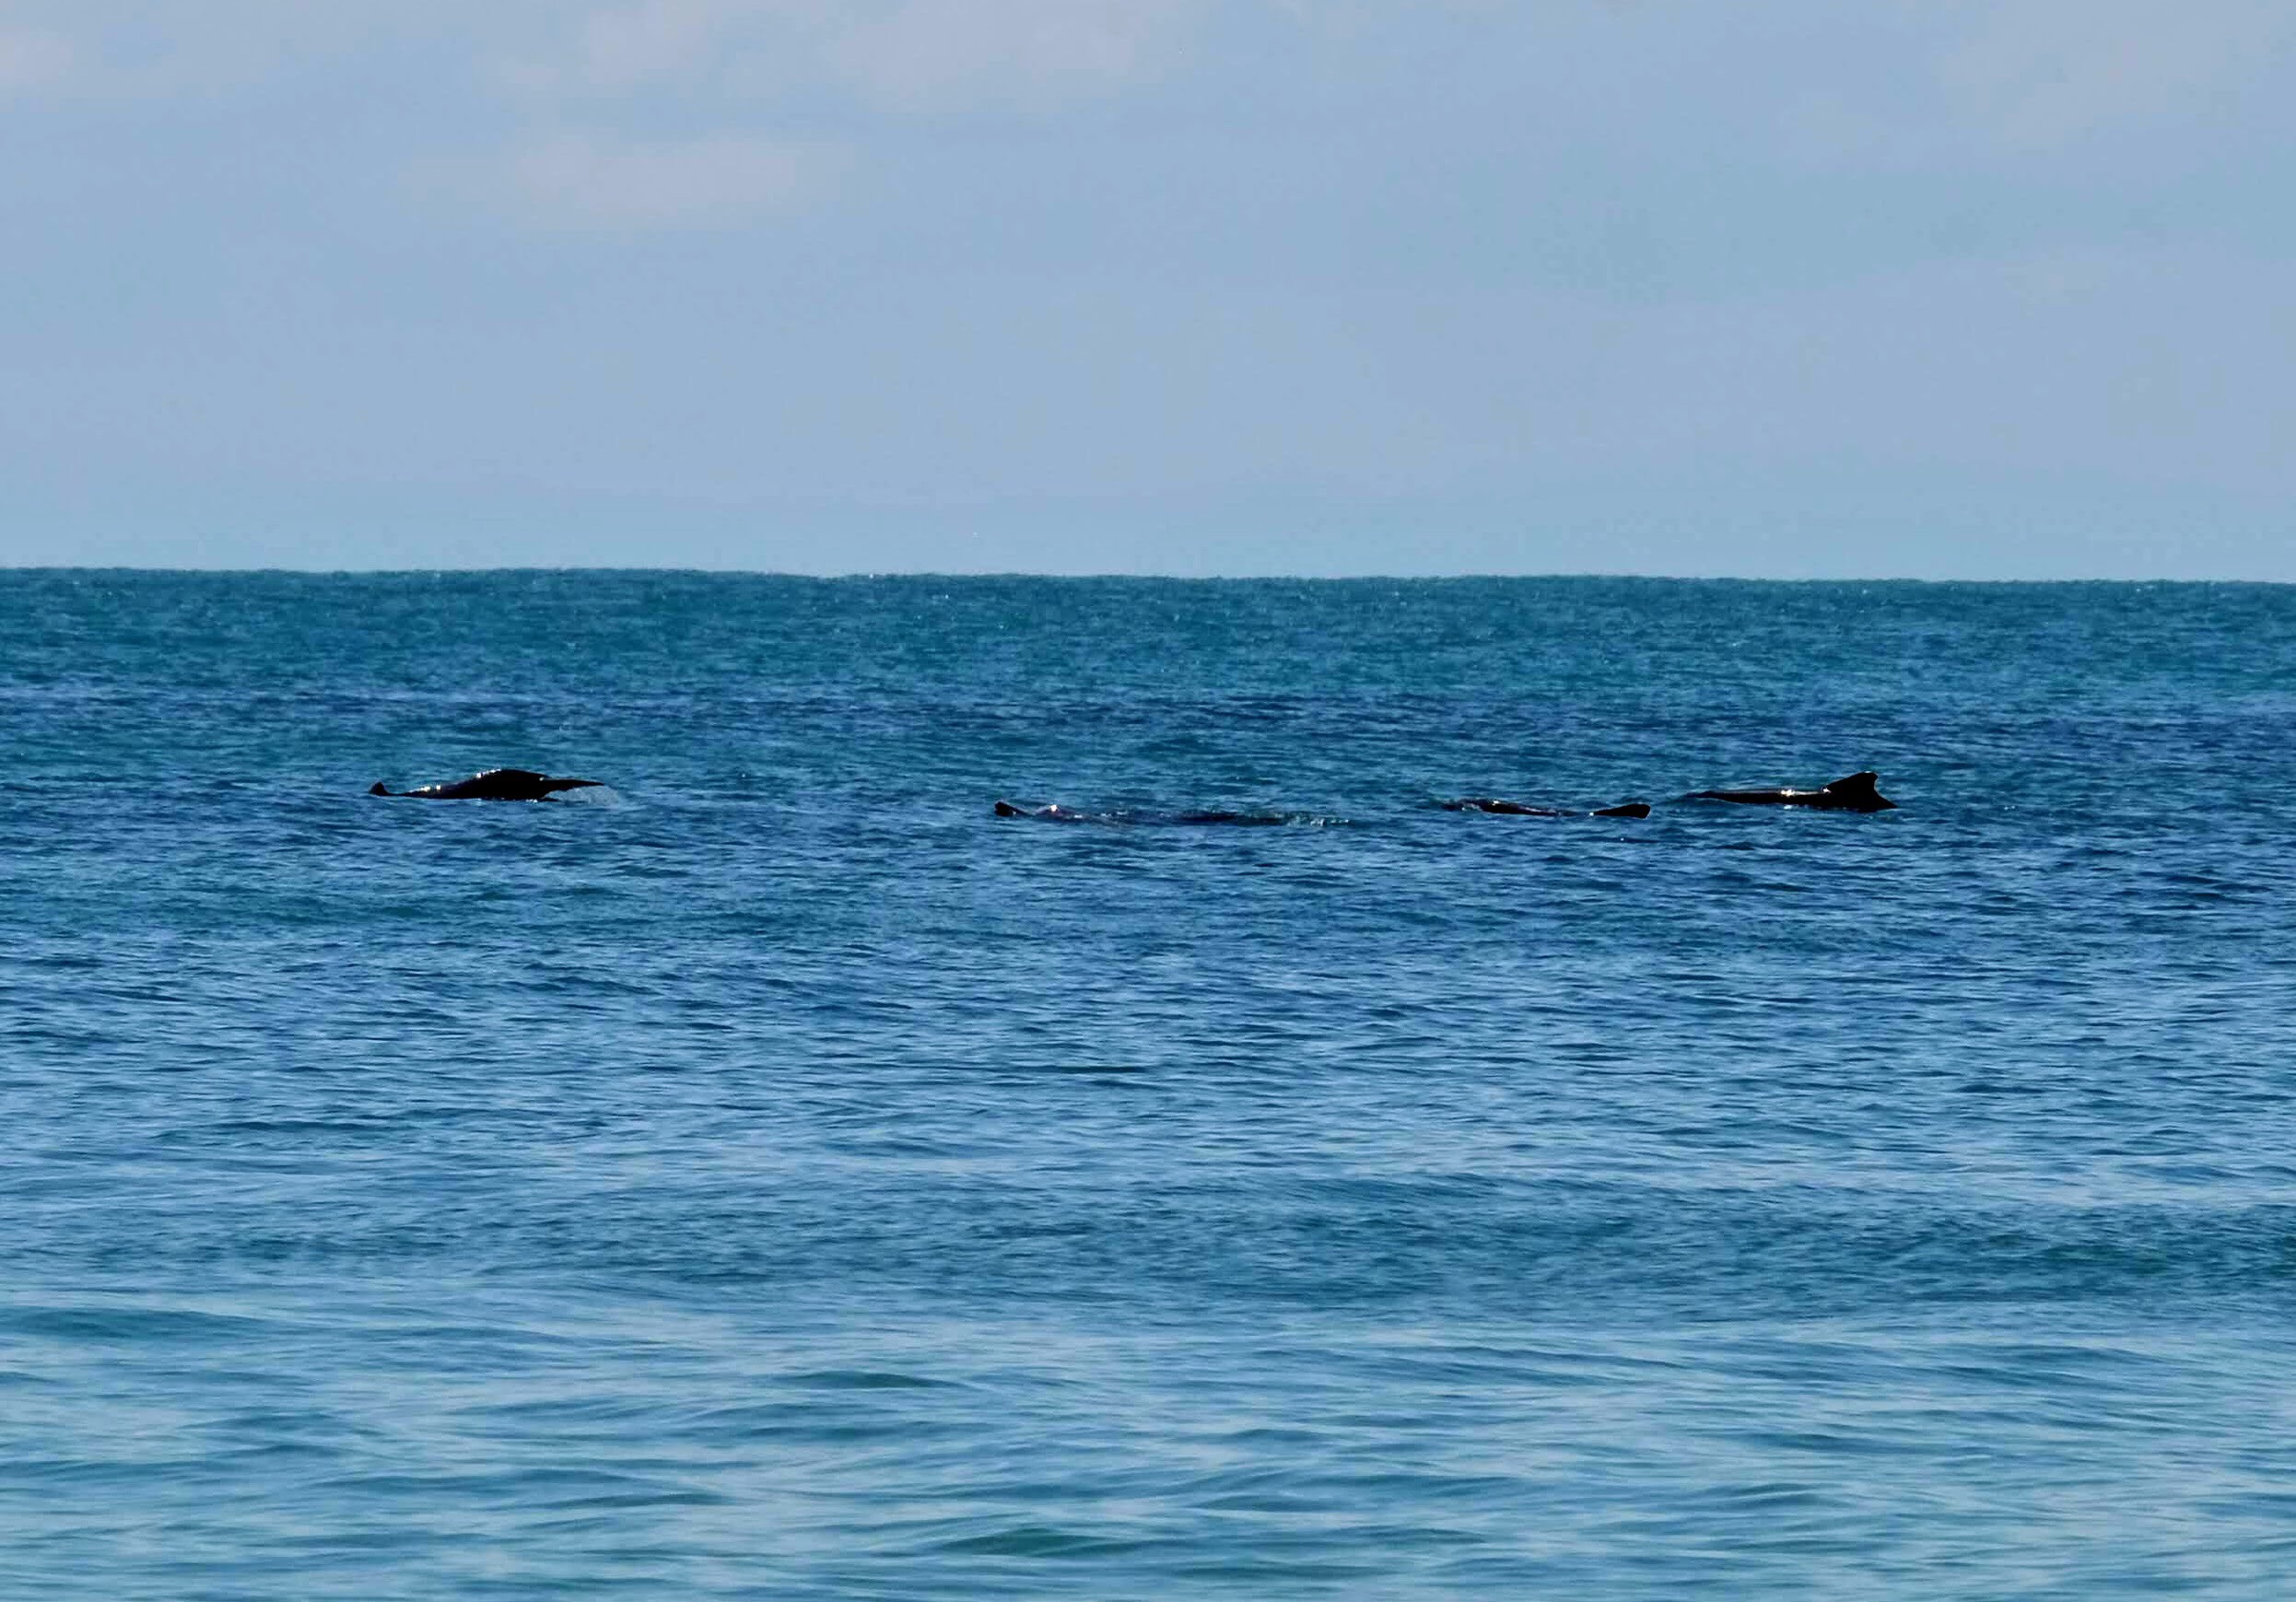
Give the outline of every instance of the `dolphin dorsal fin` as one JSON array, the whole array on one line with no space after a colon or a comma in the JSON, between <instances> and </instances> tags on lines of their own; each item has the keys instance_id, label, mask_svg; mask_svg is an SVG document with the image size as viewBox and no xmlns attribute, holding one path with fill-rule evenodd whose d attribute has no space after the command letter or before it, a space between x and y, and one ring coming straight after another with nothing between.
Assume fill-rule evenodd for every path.
<instances>
[{"instance_id":1,"label":"dolphin dorsal fin","mask_svg":"<svg viewBox=\"0 0 2296 1602\"><path fill-rule=\"evenodd\" d=\"M1822 787L1825 792L1846 795L1853 794L1872 795L1878 791L1878 772L1868 770L1855 773L1831 782Z\"/></svg>"}]
</instances>

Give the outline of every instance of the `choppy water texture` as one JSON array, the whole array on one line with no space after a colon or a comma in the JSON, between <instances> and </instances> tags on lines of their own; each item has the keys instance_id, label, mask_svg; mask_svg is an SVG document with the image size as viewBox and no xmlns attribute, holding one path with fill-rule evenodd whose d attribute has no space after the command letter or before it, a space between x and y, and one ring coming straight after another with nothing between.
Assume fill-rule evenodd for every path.
<instances>
[{"instance_id":1,"label":"choppy water texture","mask_svg":"<svg viewBox=\"0 0 2296 1602\"><path fill-rule=\"evenodd\" d=\"M757 1597L2276 1596L2296 1571L2296 590L2235 587L792 580L650 574L329 578L8 573L0 592L0 1594L119 1598ZM1903 810L1867 818L1669 802L1701 786L1819 782L1870 766ZM608 781L563 804L419 803L362 793L510 764ZM1060 827L990 816L997 797L1143 816L1206 808L1294 817L1280 828ZM1434 803L1464 793L1565 805L1658 801L1646 823L1458 815Z\"/></svg>"}]
</instances>

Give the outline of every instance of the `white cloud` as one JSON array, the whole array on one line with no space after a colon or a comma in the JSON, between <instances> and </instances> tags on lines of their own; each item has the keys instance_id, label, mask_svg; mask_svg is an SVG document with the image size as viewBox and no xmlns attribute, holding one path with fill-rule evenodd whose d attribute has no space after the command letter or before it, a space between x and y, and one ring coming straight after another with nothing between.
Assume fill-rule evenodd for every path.
<instances>
[{"instance_id":1,"label":"white cloud","mask_svg":"<svg viewBox=\"0 0 2296 1602\"><path fill-rule=\"evenodd\" d=\"M1159 70L1207 0L627 0L587 12L554 58L515 70L514 80L538 92L626 93L682 84L735 85L754 93L762 86L829 85L881 105L909 111L943 111L989 104L1058 102L1120 88Z\"/></svg>"},{"instance_id":2,"label":"white cloud","mask_svg":"<svg viewBox=\"0 0 2296 1602\"><path fill-rule=\"evenodd\" d=\"M43 88L66 78L76 64L76 53L69 39L55 33L25 30L0 33L0 92Z\"/></svg>"},{"instance_id":3,"label":"white cloud","mask_svg":"<svg viewBox=\"0 0 2296 1602\"><path fill-rule=\"evenodd\" d=\"M16 27L0 30L0 89L34 69L49 83L65 78L73 94L99 103L158 105L245 92L369 55L380 45L437 41L451 52L474 52L498 29L519 26L510 0L474 19L443 0L331 0L326 4L291 4L285 0L203 0L197 6L150 0L0 0L0 9Z\"/></svg>"},{"instance_id":4,"label":"white cloud","mask_svg":"<svg viewBox=\"0 0 2296 1602\"><path fill-rule=\"evenodd\" d=\"M1961 108L2012 146L2056 146L2117 123L2150 121L2191 111L2245 82L2296 41L2296 13L2281 0L2010 0L1980 7L1975 26L1939 62L1940 82Z\"/></svg>"},{"instance_id":5,"label":"white cloud","mask_svg":"<svg viewBox=\"0 0 2296 1602\"><path fill-rule=\"evenodd\" d=\"M1161 69L1197 7L1187 0L909 0L883 7L833 41L828 59L849 80L877 99L911 109L931 109L988 97L1056 100L1123 87Z\"/></svg>"},{"instance_id":6,"label":"white cloud","mask_svg":"<svg viewBox=\"0 0 2296 1602\"><path fill-rule=\"evenodd\" d=\"M510 153L504 168L521 209L546 222L613 228L732 227L799 203L835 175L842 156L832 147L732 133L684 140L628 140L593 134L568 133L537 140Z\"/></svg>"},{"instance_id":7,"label":"white cloud","mask_svg":"<svg viewBox=\"0 0 2296 1602\"><path fill-rule=\"evenodd\" d=\"M725 34L749 16L766 8L736 0L645 0L639 3L594 11L582 21L561 64L529 72L527 80L541 88L571 87L618 91L699 72L709 67Z\"/></svg>"},{"instance_id":8,"label":"white cloud","mask_svg":"<svg viewBox=\"0 0 2296 1602\"><path fill-rule=\"evenodd\" d=\"M922 114L987 109L1048 109L1122 88L1161 70L1206 0L628 0L580 12L553 54L527 57L505 75L523 114L545 125L582 130L539 135L507 158L516 205L536 220L621 228L728 226L784 207L825 188L850 160L847 151L758 131L785 121L788 105L831 90L881 111ZM614 128L665 116L719 123L710 135L669 140L632 137Z\"/></svg>"}]
</instances>

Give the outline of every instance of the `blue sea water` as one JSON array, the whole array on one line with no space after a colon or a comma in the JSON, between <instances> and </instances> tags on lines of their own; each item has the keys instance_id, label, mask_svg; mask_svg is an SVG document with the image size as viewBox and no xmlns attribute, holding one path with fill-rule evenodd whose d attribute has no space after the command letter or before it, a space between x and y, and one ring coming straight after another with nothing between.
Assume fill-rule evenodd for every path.
<instances>
[{"instance_id":1,"label":"blue sea water","mask_svg":"<svg viewBox=\"0 0 2296 1602\"><path fill-rule=\"evenodd\" d=\"M352 576L0 573L0 1596L102 1598L2284 1597L2296 1562L2296 589L2228 586L849 579L582 573ZM543 804L382 801L364 794L502 764L602 778L608 788ZM1902 807L1868 817L1678 801L1711 784L1813 784L1867 766ZM990 815L998 797L1092 809L1273 811L1288 827L1063 826ZM1651 800L1646 822L1459 815L1434 803L1463 793L1577 806Z\"/></svg>"}]
</instances>

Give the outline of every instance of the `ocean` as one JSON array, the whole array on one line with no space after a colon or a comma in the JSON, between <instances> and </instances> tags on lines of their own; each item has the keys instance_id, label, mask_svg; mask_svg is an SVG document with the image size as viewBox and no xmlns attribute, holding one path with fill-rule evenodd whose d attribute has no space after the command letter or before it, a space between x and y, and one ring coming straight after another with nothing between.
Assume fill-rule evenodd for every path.
<instances>
[{"instance_id":1,"label":"ocean","mask_svg":"<svg viewBox=\"0 0 2296 1602\"><path fill-rule=\"evenodd\" d=\"M1059 1598L2285 1597L2296 1552L2296 588L2225 585L1778 584L1610 579L1201 582L556 572L353 576L16 570L0 591L0 1596L53 1598ZM603 781L547 803L381 800L366 794L510 765ZM1863 768L1899 806L1869 816L1682 800L1708 786L1815 785ZM1648 819L1496 817L1440 807L1463 795L1579 809L1646 800ZM1104 815L1069 825L991 814L998 799ZM1283 818L1252 829L1170 822L1207 809Z\"/></svg>"}]
</instances>

